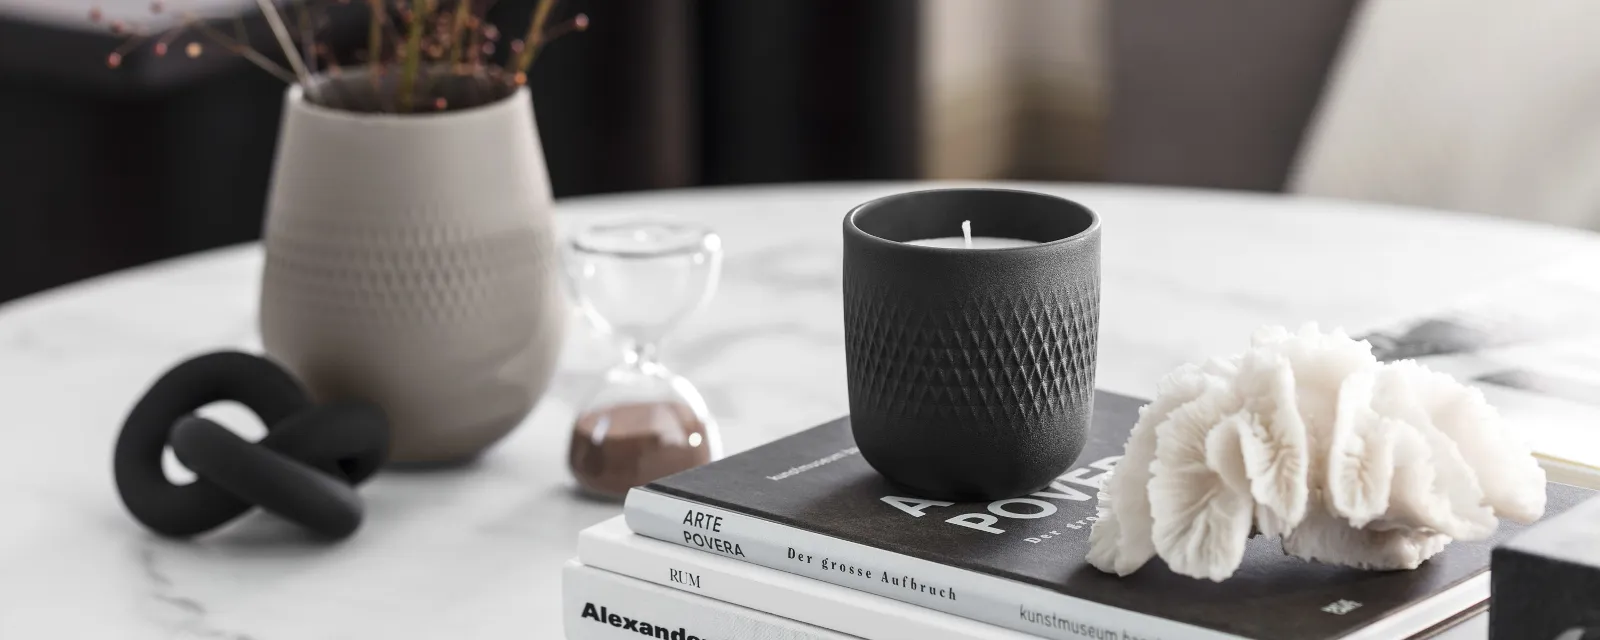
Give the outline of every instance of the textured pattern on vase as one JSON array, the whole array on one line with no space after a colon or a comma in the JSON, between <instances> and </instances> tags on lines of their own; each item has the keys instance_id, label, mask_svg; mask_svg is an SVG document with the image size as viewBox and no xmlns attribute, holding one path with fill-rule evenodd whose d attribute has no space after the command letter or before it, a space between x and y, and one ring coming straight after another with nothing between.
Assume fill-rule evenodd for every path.
<instances>
[{"instance_id":1,"label":"textured pattern on vase","mask_svg":"<svg viewBox=\"0 0 1600 640\"><path fill-rule=\"evenodd\" d=\"M1049 289L1022 297L979 294L939 311L925 312L915 305L904 304L895 290L846 282L847 353L852 402L861 402L859 409L899 418L961 418L983 423L1041 424L1041 418L1068 414L1072 406L1087 406L1092 393L1099 305L1097 287Z\"/></svg>"},{"instance_id":2,"label":"textured pattern on vase","mask_svg":"<svg viewBox=\"0 0 1600 640\"><path fill-rule=\"evenodd\" d=\"M522 419L545 389L556 357L565 313L556 276L557 255L553 228L532 211L473 216L472 226L440 207L422 207L373 215L309 215L276 210L268 227L262 307L262 333L267 350L300 375L319 397L358 397L380 403L396 422L395 459L467 457L501 437Z\"/></svg>"},{"instance_id":3,"label":"textured pattern on vase","mask_svg":"<svg viewBox=\"0 0 1600 640\"><path fill-rule=\"evenodd\" d=\"M498 296L513 293L527 298L529 281L538 282L553 278L553 241L548 230L526 226L495 231L469 230L447 219L396 221L389 225L342 225L320 221L313 216L291 216L300 222L293 228L272 228L268 265L283 282L291 286L297 304L310 304L336 313L329 320L384 324L424 322L449 322L503 312ZM346 311L371 316L353 319L341 313Z\"/></svg>"}]
</instances>

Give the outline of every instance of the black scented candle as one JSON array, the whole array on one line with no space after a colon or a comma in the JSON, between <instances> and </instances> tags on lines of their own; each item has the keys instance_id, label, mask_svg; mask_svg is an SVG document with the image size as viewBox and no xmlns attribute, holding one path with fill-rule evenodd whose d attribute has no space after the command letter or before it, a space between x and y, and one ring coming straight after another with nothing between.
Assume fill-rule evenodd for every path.
<instances>
[{"instance_id":1,"label":"black scented candle","mask_svg":"<svg viewBox=\"0 0 1600 640\"><path fill-rule=\"evenodd\" d=\"M856 207L844 219L844 281L848 387L852 427L861 455L885 478L922 497L953 500L989 500L1019 496L1044 488L1074 462L1086 441L1094 389L1100 284L1100 233L1098 217L1086 207L1063 198L1023 191L992 189L941 189L888 196ZM974 247L948 238L959 235L968 224Z\"/></svg>"}]
</instances>

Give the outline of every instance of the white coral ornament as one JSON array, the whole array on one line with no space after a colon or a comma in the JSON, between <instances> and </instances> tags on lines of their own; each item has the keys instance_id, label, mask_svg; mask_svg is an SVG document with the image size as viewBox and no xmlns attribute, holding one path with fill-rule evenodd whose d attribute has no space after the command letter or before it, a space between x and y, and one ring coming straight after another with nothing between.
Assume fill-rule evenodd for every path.
<instances>
[{"instance_id":1,"label":"white coral ornament","mask_svg":"<svg viewBox=\"0 0 1600 640\"><path fill-rule=\"evenodd\" d=\"M1258 330L1247 353L1177 369L1160 382L1155 400L1142 409L1125 448L1125 454L1099 494L1099 518L1092 528L1088 561L1100 570L1128 576L1158 554L1176 574L1221 581L1232 575L1242 561L1246 539L1254 534L1282 537L1283 551L1299 558L1375 570L1414 569L1453 540L1483 539L1497 528L1500 516L1528 524L1544 514L1545 476L1526 444L1515 439L1479 391L1411 361L1379 363L1368 345L1341 332L1322 333L1314 323L1292 333L1278 326Z\"/></svg>"}]
</instances>

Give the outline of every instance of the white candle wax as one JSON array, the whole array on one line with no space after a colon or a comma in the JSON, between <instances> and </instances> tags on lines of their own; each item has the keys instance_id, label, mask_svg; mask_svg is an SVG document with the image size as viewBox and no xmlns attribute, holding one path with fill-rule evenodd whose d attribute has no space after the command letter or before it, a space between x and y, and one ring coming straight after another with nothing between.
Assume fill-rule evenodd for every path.
<instances>
[{"instance_id":1,"label":"white candle wax","mask_svg":"<svg viewBox=\"0 0 1600 640\"><path fill-rule=\"evenodd\" d=\"M920 246L965 249L995 249L1036 245L1040 243L1033 241L1010 238L977 236L970 239L963 237L956 237L934 238L910 241L903 243Z\"/></svg>"},{"instance_id":2,"label":"white candle wax","mask_svg":"<svg viewBox=\"0 0 1600 640\"><path fill-rule=\"evenodd\" d=\"M1034 241L999 237L971 236L971 221L963 221L962 226L963 236L936 238L909 241L905 243L920 246L963 249L995 249L1028 246L1040 244Z\"/></svg>"}]
</instances>

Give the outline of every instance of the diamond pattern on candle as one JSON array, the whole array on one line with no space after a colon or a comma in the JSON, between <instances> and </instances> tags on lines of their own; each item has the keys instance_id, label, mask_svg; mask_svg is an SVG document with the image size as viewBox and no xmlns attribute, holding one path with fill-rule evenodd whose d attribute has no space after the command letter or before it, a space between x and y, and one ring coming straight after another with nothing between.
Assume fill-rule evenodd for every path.
<instances>
[{"instance_id":1,"label":"diamond pattern on candle","mask_svg":"<svg viewBox=\"0 0 1600 640\"><path fill-rule=\"evenodd\" d=\"M962 418L984 423L1011 423L1018 427L1039 424L1066 414L1074 403L1086 407L1094 387L1093 355L1095 351L1099 310L1098 289L1066 287L1044 290L1022 297L979 294L935 311L909 306L896 291L847 283L845 295L852 409L906 419L931 418Z\"/></svg>"}]
</instances>

